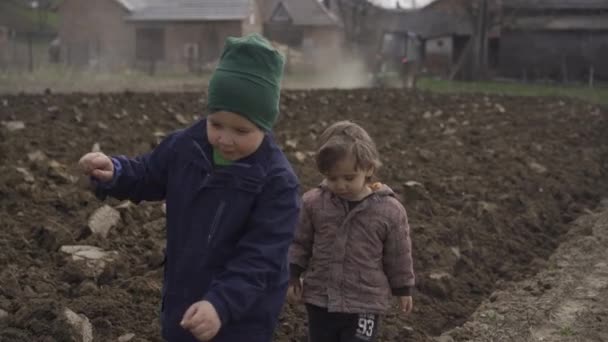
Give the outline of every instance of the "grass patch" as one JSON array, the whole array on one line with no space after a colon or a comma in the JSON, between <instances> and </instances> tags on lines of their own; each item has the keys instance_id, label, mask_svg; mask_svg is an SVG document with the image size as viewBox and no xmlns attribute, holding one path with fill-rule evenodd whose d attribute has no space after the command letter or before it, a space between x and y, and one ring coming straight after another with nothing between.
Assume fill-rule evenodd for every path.
<instances>
[{"instance_id":1,"label":"grass patch","mask_svg":"<svg viewBox=\"0 0 608 342\"><path fill-rule=\"evenodd\" d=\"M500 82L496 81L472 82L452 81L440 80L428 78L423 78L418 81L417 85L419 89L436 92L449 93L473 93L496 94L521 96L561 97L576 98L589 102L608 106L608 85L600 85L592 88L581 85L577 86L573 85L550 85Z\"/></svg>"},{"instance_id":2,"label":"grass patch","mask_svg":"<svg viewBox=\"0 0 608 342\"><path fill-rule=\"evenodd\" d=\"M134 90L139 91L198 91L206 88L210 76L209 72L199 75L176 72L160 72L153 76L142 71L130 70L113 73L79 70L59 65L52 65L43 61L46 57L46 44L35 57L35 71L29 74L23 66L18 70L0 72L0 93L33 92L41 92L48 88L56 92L67 92L82 91L86 92ZM451 81L423 78L418 81L418 89L428 91L442 93L473 93L564 98L576 98L592 103L608 106L608 85L604 84L594 88L570 85L566 86L498 82L494 81L480 82L469 82ZM283 85L285 89L334 88L342 88L365 87L368 80L362 78L320 75L311 74L287 73Z\"/></svg>"},{"instance_id":3,"label":"grass patch","mask_svg":"<svg viewBox=\"0 0 608 342\"><path fill-rule=\"evenodd\" d=\"M559 335L568 337L576 335L575 334L574 330L570 327L566 326L564 327L562 327L559 331Z\"/></svg>"}]
</instances>

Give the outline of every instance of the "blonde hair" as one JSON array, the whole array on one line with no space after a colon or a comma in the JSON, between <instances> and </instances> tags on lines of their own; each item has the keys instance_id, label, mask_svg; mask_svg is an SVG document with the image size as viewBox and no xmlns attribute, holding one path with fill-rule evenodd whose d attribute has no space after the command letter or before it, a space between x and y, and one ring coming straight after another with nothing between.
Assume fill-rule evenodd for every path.
<instances>
[{"instance_id":1,"label":"blonde hair","mask_svg":"<svg viewBox=\"0 0 608 342\"><path fill-rule=\"evenodd\" d=\"M355 162L355 170L371 170L376 171L381 167L381 163L378 151L374 142L367 132L359 125L350 121L339 121L328 127L321 135L318 141L318 147L316 155L316 164L319 171L324 174L328 173L337 162L347 157L352 157Z\"/></svg>"}]
</instances>

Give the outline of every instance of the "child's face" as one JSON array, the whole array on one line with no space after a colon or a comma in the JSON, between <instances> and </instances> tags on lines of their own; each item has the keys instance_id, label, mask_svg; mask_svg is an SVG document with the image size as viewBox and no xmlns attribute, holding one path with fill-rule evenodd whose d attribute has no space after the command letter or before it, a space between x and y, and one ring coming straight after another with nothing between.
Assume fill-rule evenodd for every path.
<instances>
[{"instance_id":1,"label":"child's face","mask_svg":"<svg viewBox=\"0 0 608 342\"><path fill-rule=\"evenodd\" d=\"M264 132L256 125L244 117L240 115L230 112L222 111L208 115L207 134L209 142L226 160L235 161L241 159L250 155L258 149L264 138Z\"/></svg>"},{"instance_id":2,"label":"child's face","mask_svg":"<svg viewBox=\"0 0 608 342\"><path fill-rule=\"evenodd\" d=\"M373 170L359 170L355 168L355 160L351 157L346 157L336 162L327 174L325 174L326 184L331 192L346 200L353 201L357 201L362 199L368 195L371 191L367 184L367 178L373 176Z\"/></svg>"}]
</instances>

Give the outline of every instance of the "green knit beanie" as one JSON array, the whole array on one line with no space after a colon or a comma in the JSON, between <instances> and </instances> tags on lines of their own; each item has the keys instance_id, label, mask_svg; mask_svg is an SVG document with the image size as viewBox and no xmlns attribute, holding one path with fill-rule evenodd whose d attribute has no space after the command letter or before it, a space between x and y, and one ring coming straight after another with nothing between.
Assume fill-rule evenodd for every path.
<instances>
[{"instance_id":1,"label":"green knit beanie","mask_svg":"<svg viewBox=\"0 0 608 342\"><path fill-rule=\"evenodd\" d=\"M243 37L231 37L227 38L219 64L212 76L209 84L208 97L208 108L211 114L218 111L228 111L242 115L264 130L270 131L277 120L279 112L280 86L283 73L284 60L280 53L274 49L268 41L258 34L251 34Z\"/></svg>"}]
</instances>

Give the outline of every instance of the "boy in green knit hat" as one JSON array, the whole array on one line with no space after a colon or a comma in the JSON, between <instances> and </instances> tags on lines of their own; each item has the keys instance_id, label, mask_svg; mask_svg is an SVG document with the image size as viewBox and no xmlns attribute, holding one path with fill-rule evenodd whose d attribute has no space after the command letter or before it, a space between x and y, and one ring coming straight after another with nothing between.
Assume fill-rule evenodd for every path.
<instances>
[{"instance_id":1,"label":"boy in green knit hat","mask_svg":"<svg viewBox=\"0 0 608 342\"><path fill-rule=\"evenodd\" d=\"M185 130L174 132L149 153L132 159L124 156L109 157L101 153L88 153L80 159L81 168L96 182L96 193L102 199L108 196L135 201L165 200L167 207L167 236L165 274L162 295L161 321L163 338L168 341L270 342L281 310L288 284L287 254L299 213L298 179L270 133L279 113L280 84L283 71L283 58L264 38L256 34L238 38L228 38L220 62L209 83L208 116Z\"/></svg>"}]
</instances>

